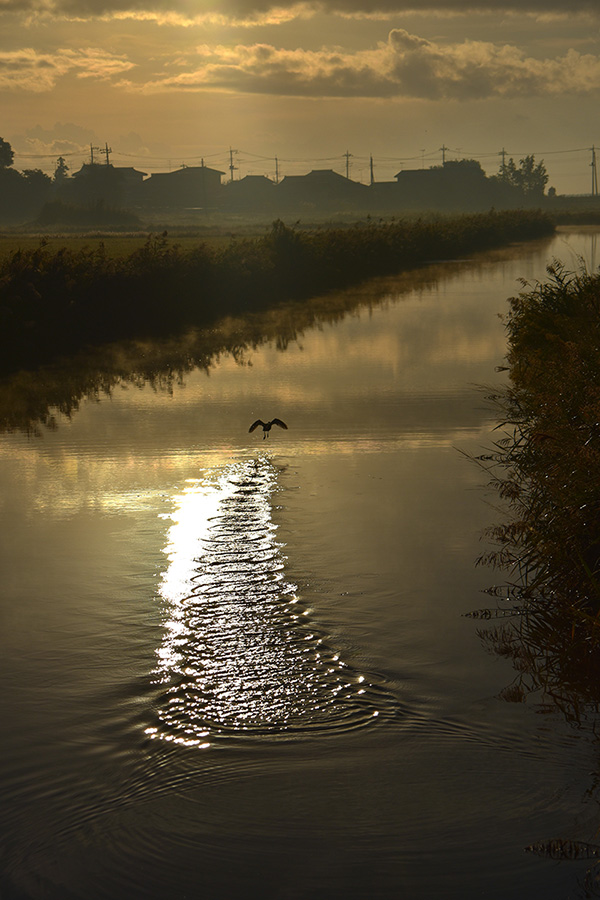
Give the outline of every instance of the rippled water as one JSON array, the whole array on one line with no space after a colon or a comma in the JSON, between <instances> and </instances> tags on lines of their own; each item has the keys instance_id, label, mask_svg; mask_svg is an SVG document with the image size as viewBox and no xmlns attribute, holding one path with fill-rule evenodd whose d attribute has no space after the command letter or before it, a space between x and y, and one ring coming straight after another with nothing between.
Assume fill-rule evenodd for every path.
<instances>
[{"instance_id":1,"label":"rippled water","mask_svg":"<svg viewBox=\"0 0 600 900\"><path fill-rule=\"evenodd\" d=\"M285 562L270 511L279 471L266 454L225 466L204 480L192 481L178 498L167 548L169 563L159 593L169 603L164 639L158 649L157 681L167 687L157 713L159 724L145 729L151 737L206 749L223 740L312 736L322 731L363 727L382 715L394 713L394 697L343 661L309 617L298 598L297 586L284 579Z\"/></svg>"},{"instance_id":2,"label":"rippled water","mask_svg":"<svg viewBox=\"0 0 600 900\"><path fill-rule=\"evenodd\" d=\"M595 266L595 234L588 231L389 281L345 319L307 330L289 345L273 342L246 352L242 364L225 354L206 372L191 372L170 392L131 386L83 403L76 415L36 438L17 433L1 436L0 673L2 688L0 897L12 898L266 898L554 898L583 897L593 884L589 860L563 862L527 854L524 847L554 838L598 842L598 747L592 713L583 709L575 728L548 695L508 704L515 669L511 661L489 653L467 611L486 604L481 592L496 576L474 566L482 529L499 516L474 466L458 451L477 452L490 440L493 421L476 384L500 382L505 338L499 315L523 278L541 278L552 257ZM247 433L251 421L276 415L288 422L288 431Z\"/></svg>"}]
</instances>

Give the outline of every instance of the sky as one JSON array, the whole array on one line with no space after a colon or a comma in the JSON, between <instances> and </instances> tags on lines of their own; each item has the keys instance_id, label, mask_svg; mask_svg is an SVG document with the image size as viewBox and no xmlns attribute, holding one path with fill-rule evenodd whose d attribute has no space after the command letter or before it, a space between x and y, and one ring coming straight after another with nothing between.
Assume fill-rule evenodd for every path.
<instances>
[{"instance_id":1,"label":"sky","mask_svg":"<svg viewBox=\"0 0 600 900\"><path fill-rule=\"evenodd\" d=\"M490 176L499 170L502 150L517 162L531 153L548 168L549 182L560 193L590 193L592 181L592 147L600 145L600 0L279 0L0 0L0 135L15 149L15 167L53 172L59 154L74 171L93 154L118 166L134 166L148 174L203 162L223 172L225 180L256 174L280 177L329 167L358 181L369 181L371 156L375 181L390 181L399 170L440 165L443 159L476 158Z\"/></svg>"}]
</instances>

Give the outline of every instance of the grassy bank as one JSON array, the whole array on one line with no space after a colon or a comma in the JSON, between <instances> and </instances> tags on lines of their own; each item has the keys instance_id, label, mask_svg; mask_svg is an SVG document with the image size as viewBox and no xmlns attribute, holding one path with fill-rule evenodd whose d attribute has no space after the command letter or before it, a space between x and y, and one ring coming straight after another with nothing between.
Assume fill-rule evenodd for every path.
<instances>
[{"instance_id":1,"label":"grassy bank","mask_svg":"<svg viewBox=\"0 0 600 900\"><path fill-rule=\"evenodd\" d=\"M29 252L37 250L42 242L50 253L55 253L60 250L75 253L95 248L102 244L108 257L126 257L142 249L148 240L150 229L146 229L126 232L104 231L100 229L75 232L70 233L65 231L45 232L39 230L28 233L13 231L0 232L0 263L18 251ZM194 250L201 243L214 248L224 248L234 239L257 239L263 237L270 226L253 227L248 224L227 228L215 227L197 228L168 228L169 242L176 244L183 253ZM156 233L161 234L166 227L156 228Z\"/></svg>"},{"instance_id":2,"label":"grassy bank","mask_svg":"<svg viewBox=\"0 0 600 900\"><path fill-rule=\"evenodd\" d=\"M533 604L544 604L567 621L570 638L578 636L598 644L600 620L600 275L570 273L558 264L548 268L548 281L528 287L512 301L507 321L511 386L495 398L504 421L504 434L484 463L491 470L494 486L509 505L510 519L489 533L497 547L482 560L509 571L520 597Z\"/></svg>"},{"instance_id":3,"label":"grassy bank","mask_svg":"<svg viewBox=\"0 0 600 900\"><path fill-rule=\"evenodd\" d=\"M22 367L34 367L57 356L72 354L83 347L113 340L173 334L189 326L207 326L225 316L271 308L285 300L299 300L375 276L396 273L433 260L458 258L479 251L549 234L555 229L550 219L536 211L511 211L405 222L361 223L352 227L305 230L290 228L278 221L263 238L232 239L224 245L202 243L184 248L169 241L166 234L148 238L145 244L128 255L109 254L102 242L95 248L51 248L43 242L35 248L16 250L0 262L0 367L6 372Z\"/></svg>"}]
</instances>

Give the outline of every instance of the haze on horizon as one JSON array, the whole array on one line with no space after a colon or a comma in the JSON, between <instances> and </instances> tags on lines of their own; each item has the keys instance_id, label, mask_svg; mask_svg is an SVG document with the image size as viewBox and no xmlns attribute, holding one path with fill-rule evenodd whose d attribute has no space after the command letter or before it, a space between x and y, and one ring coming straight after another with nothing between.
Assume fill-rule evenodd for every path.
<instances>
[{"instance_id":1,"label":"haze on horizon","mask_svg":"<svg viewBox=\"0 0 600 900\"><path fill-rule=\"evenodd\" d=\"M0 135L14 147L16 168L41 168L52 173L57 156L63 155L73 171L89 158L89 145L112 148L111 162L152 172L203 161L229 175L229 148L234 149L235 178L250 174L274 175L276 157L280 176L327 167L343 173L348 162L352 179L366 181L372 154L376 180L391 180L397 170L441 163L443 146L447 158L477 158L489 175L498 171L502 149L517 160L530 153L546 163L550 185L560 193L589 193L591 148L600 142L597 114L600 91L600 2L589 0L418 0L375 0L323 0L316 2L241 0L0 0L0 86L3 114Z\"/></svg>"}]
</instances>

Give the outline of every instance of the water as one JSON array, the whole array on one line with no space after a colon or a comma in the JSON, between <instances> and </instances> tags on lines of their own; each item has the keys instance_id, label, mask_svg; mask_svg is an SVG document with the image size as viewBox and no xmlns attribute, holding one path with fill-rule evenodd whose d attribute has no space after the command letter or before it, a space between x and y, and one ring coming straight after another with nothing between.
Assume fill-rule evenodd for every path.
<instances>
[{"instance_id":1,"label":"water","mask_svg":"<svg viewBox=\"0 0 600 900\"><path fill-rule=\"evenodd\" d=\"M489 653L467 611L487 604L482 592L497 576L473 565L483 548L481 530L501 515L464 452L476 453L490 443L493 420L476 385L502 382L505 299L520 289L517 278L543 278L546 263L557 256L570 268L582 257L595 268L595 233L574 233L385 283L384 302L366 303L336 323L323 322L280 350L274 341L245 352L245 366L225 354L207 372L191 371L171 393L132 385L84 402L74 416L36 438L15 432L1 437L0 631L2 832L0 897L5 898L298 898L561 898L585 896L590 861L558 862L526 854L526 845L553 837L596 842L598 826L598 748L590 713L574 725L546 698L511 704L502 699L517 674L510 661ZM289 429L248 435L251 422L277 415Z\"/></svg>"}]
</instances>

